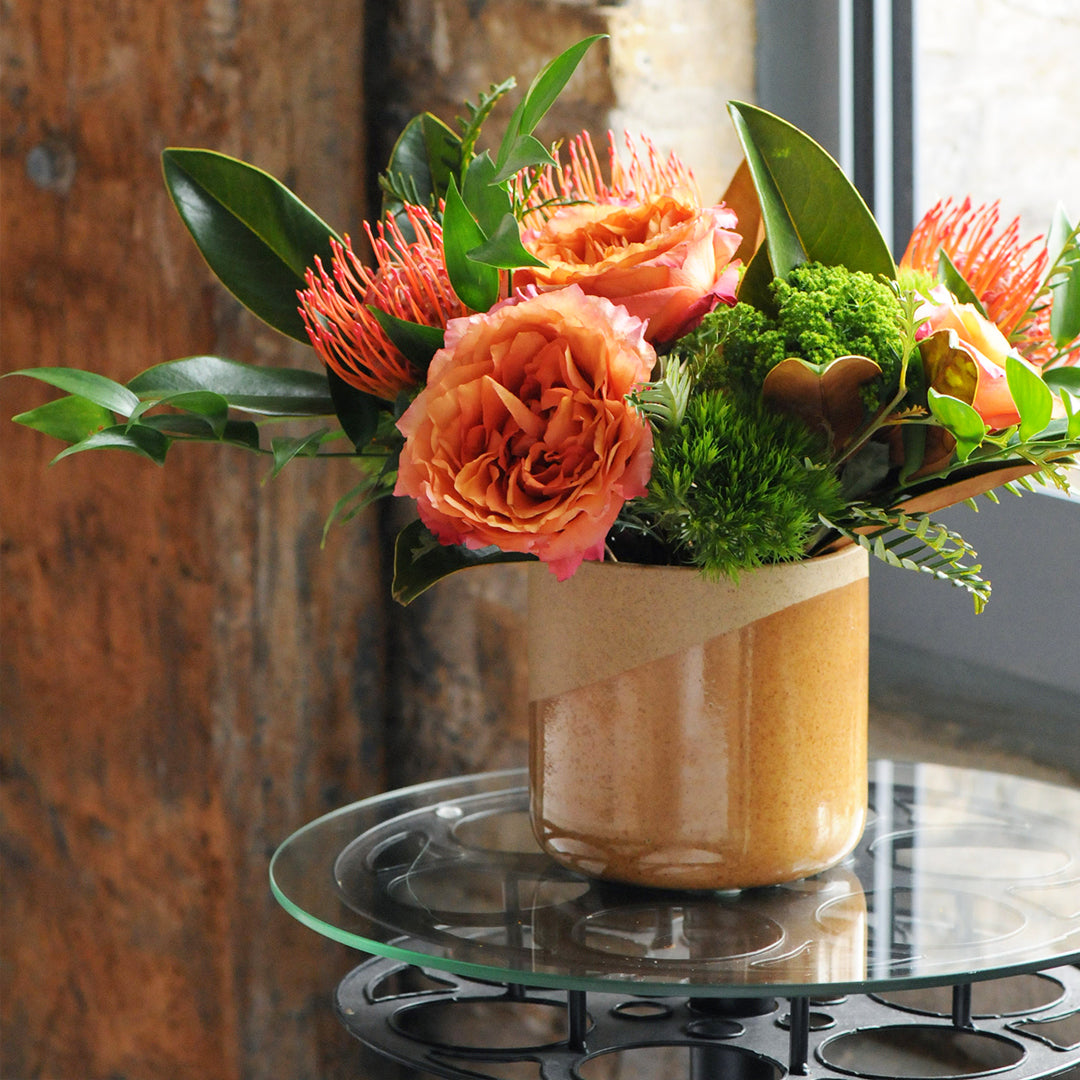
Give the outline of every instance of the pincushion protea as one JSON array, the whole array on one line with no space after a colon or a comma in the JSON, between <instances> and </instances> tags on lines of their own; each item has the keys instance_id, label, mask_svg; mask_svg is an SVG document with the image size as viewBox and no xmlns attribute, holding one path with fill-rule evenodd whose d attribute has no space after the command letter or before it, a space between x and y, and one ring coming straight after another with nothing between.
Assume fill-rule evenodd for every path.
<instances>
[{"instance_id":1,"label":"pincushion protea","mask_svg":"<svg viewBox=\"0 0 1080 1080\"><path fill-rule=\"evenodd\" d=\"M628 134L624 137L631 161L625 166L618 154L613 133L608 131L608 172L611 180L606 181L589 133L583 132L569 141L567 148L568 162L555 168L546 167L533 177L535 184L523 199L529 208L522 221L526 225L537 229L553 207L561 203L580 201L603 205L645 201L661 195L675 196L688 206L701 207L702 195L691 170L673 153L665 160L651 141L642 136L639 147Z\"/></svg>"},{"instance_id":2,"label":"pincushion protea","mask_svg":"<svg viewBox=\"0 0 1080 1080\"><path fill-rule=\"evenodd\" d=\"M998 201L975 206L969 197L955 205L951 199L941 200L925 214L914 230L900 264L902 269L913 269L936 277L939 250L944 251L975 293L991 321L1028 360L1040 365L1055 356L1062 359L1050 338L1049 325L1050 303L1041 299L1050 258L1042 235L1021 243L1019 217L999 228L1000 206ZM1080 341L1065 352L1064 361L1072 364L1080 360Z\"/></svg>"},{"instance_id":3,"label":"pincushion protea","mask_svg":"<svg viewBox=\"0 0 1080 1080\"><path fill-rule=\"evenodd\" d=\"M444 263L441 227L424 207L408 206L405 211L416 240L408 242L392 216L374 232L366 222L365 229L377 262L374 272L358 259L347 236L343 245L332 239L334 253L330 273L317 258L315 270L307 270L307 289L299 293L300 310L312 344L323 362L347 383L368 394L389 401L423 383L423 373L394 346L369 308L373 307L400 319L429 326L445 327L448 320L468 313L450 286Z\"/></svg>"}]
</instances>

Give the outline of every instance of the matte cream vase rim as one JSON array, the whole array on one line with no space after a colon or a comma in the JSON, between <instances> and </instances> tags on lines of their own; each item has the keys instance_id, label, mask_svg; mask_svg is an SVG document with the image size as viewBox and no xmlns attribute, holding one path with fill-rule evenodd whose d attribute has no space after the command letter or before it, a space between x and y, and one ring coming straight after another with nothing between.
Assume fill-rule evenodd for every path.
<instances>
[{"instance_id":1,"label":"matte cream vase rim","mask_svg":"<svg viewBox=\"0 0 1080 1080\"><path fill-rule=\"evenodd\" d=\"M530 602L549 617L529 625L528 648L529 700L545 698L605 679L625 669L630 656L639 665L705 642L810 598L846 585L866 575L868 556L862 548L853 545L834 553L801 562L767 566L741 574L738 581L706 579L696 568L620 563L584 562L575 575L570 589L542 566L531 567L528 583ZM619 627L618 634L591 640L586 651L570 629L595 622L599 611L604 625ZM617 590L611 589L614 575L621 579Z\"/></svg>"}]
</instances>

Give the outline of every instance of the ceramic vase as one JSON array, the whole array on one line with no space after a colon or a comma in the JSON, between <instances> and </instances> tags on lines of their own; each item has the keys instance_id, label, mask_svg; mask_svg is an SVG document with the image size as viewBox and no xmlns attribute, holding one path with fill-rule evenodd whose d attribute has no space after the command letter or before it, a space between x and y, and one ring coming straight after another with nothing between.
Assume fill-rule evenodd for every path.
<instances>
[{"instance_id":1,"label":"ceramic vase","mask_svg":"<svg viewBox=\"0 0 1080 1080\"><path fill-rule=\"evenodd\" d=\"M587 562L566 582L559 582L542 566L529 567L530 811L536 839L553 859L590 877L652 887L682 889L737 889L783 883L815 874L842 861L862 836L867 807L868 570L866 552L854 545L834 554L742 573L737 581L707 579L695 569Z\"/></svg>"}]
</instances>

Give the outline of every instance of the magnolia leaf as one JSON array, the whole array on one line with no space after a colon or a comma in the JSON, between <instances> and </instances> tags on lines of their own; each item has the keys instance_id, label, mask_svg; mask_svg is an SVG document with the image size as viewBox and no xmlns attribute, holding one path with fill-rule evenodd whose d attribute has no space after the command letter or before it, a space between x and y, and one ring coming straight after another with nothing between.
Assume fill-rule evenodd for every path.
<instances>
[{"instance_id":1,"label":"magnolia leaf","mask_svg":"<svg viewBox=\"0 0 1080 1080\"><path fill-rule=\"evenodd\" d=\"M768 246L762 242L757 249L743 273L737 291L737 301L747 303L757 308L770 317L775 317L778 309L770 286L774 278L774 274L769 258Z\"/></svg>"},{"instance_id":2,"label":"magnolia leaf","mask_svg":"<svg viewBox=\"0 0 1080 1080\"><path fill-rule=\"evenodd\" d=\"M940 394L944 394L970 405L974 400L978 382L978 367L974 358L955 330L948 328L935 331L919 341L919 350L926 384Z\"/></svg>"},{"instance_id":3,"label":"magnolia leaf","mask_svg":"<svg viewBox=\"0 0 1080 1080\"><path fill-rule=\"evenodd\" d=\"M18 375L30 377L46 383L71 394L77 395L113 413L129 416L139 403L138 397L123 385L95 372L65 367L43 367L15 370L3 376Z\"/></svg>"},{"instance_id":4,"label":"magnolia leaf","mask_svg":"<svg viewBox=\"0 0 1080 1080\"><path fill-rule=\"evenodd\" d=\"M865 202L832 157L810 137L778 116L743 102L730 102L728 107L759 196L770 259L775 273L782 278L804 261L814 261L896 279L896 270L889 248Z\"/></svg>"},{"instance_id":5,"label":"magnolia leaf","mask_svg":"<svg viewBox=\"0 0 1080 1080\"><path fill-rule=\"evenodd\" d=\"M92 449L115 448L131 451L151 460L156 464L163 465L167 451L171 441L168 436L152 427L144 425L118 426L94 433L64 450L53 459L52 464L70 455Z\"/></svg>"},{"instance_id":6,"label":"magnolia leaf","mask_svg":"<svg viewBox=\"0 0 1080 1080\"><path fill-rule=\"evenodd\" d=\"M463 202L455 184L451 181L444 212L443 233L445 264L451 285L463 304L475 311L486 311L497 301L499 289L499 271L494 267L475 262L467 253L483 244L487 238Z\"/></svg>"},{"instance_id":7,"label":"magnolia leaf","mask_svg":"<svg viewBox=\"0 0 1080 1080\"><path fill-rule=\"evenodd\" d=\"M357 449L363 448L375 438L379 428L380 421L387 413L386 403L352 386L331 370L327 369L328 384L333 404L333 409L344 432Z\"/></svg>"},{"instance_id":8,"label":"magnolia leaf","mask_svg":"<svg viewBox=\"0 0 1080 1080\"><path fill-rule=\"evenodd\" d=\"M115 417L111 411L79 395L70 395L47 403L35 409L16 415L12 419L16 422L43 433L70 443L76 443L93 433L114 425Z\"/></svg>"},{"instance_id":9,"label":"magnolia leaf","mask_svg":"<svg viewBox=\"0 0 1080 1080\"><path fill-rule=\"evenodd\" d=\"M1058 348L1066 348L1080 333L1080 244L1075 227L1069 221L1063 206L1059 205L1054 216L1048 238L1048 247L1060 272L1051 279L1052 304L1050 316L1050 333Z\"/></svg>"},{"instance_id":10,"label":"magnolia leaf","mask_svg":"<svg viewBox=\"0 0 1080 1080\"><path fill-rule=\"evenodd\" d=\"M383 190L383 215L394 214L408 241L414 239L411 226L403 212L404 203L409 202L436 211L450 184L451 178L459 176L462 169L462 141L452 129L433 114L425 112L414 116L407 124L394 146L385 172L380 179ZM405 187L409 198L401 198Z\"/></svg>"},{"instance_id":11,"label":"magnolia leaf","mask_svg":"<svg viewBox=\"0 0 1080 1080\"><path fill-rule=\"evenodd\" d=\"M946 251L942 247L938 253L938 279L960 303L972 304L983 318L988 318L985 308L969 284L958 269Z\"/></svg>"},{"instance_id":12,"label":"magnolia leaf","mask_svg":"<svg viewBox=\"0 0 1080 1080\"><path fill-rule=\"evenodd\" d=\"M939 392L932 387L928 391L928 403L934 416L956 439L956 453L959 461L966 461L973 451L978 447L989 430L977 411L969 404L959 399Z\"/></svg>"},{"instance_id":13,"label":"magnolia leaf","mask_svg":"<svg viewBox=\"0 0 1080 1080\"><path fill-rule=\"evenodd\" d=\"M1028 363L1009 354L1006 358L1006 374L1009 390L1020 417L1019 436L1023 442L1047 428L1052 418L1054 399L1052 391Z\"/></svg>"},{"instance_id":14,"label":"magnolia leaf","mask_svg":"<svg viewBox=\"0 0 1080 1080\"><path fill-rule=\"evenodd\" d=\"M279 181L260 169L226 155L207 150L168 148L162 154L165 181L177 210L207 262L226 288L258 317L282 333L309 344L307 331L297 308L296 292L306 287L305 274L318 255L328 267L334 255L329 241L336 233Z\"/></svg>"},{"instance_id":15,"label":"magnolia leaf","mask_svg":"<svg viewBox=\"0 0 1080 1080\"><path fill-rule=\"evenodd\" d=\"M128 389L141 397L160 397L174 392L209 391L226 399L231 408L267 416L322 416L334 413L334 403L329 392L326 373L293 368L258 366L213 356L195 356L167 362L151 367L133 378L128 384Z\"/></svg>"},{"instance_id":16,"label":"magnolia leaf","mask_svg":"<svg viewBox=\"0 0 1080 1080\"><path fill-rule=\"evenodd\" d=\"M864 356L850 355L836 358L822 367L797 357L790 357L775 365L765 377L762 388L763 399L786 412L796 415L808 426L824 430L834 451L842 449L863 423L865 411L859 388L882 374L882 369L875 361Z\"/></svg>"},{"instance_id":17,"label":"magnolia leaf","mask_svg":"<svg viewBox=\"0 0 1080 1080\"><path fill-rule=\"evenodd\" d=\"M445 332L443 328L416 323L398 318L369 304L367 308L375 318L393 345L417 368L422 372L426 370L434 354L443 344Z\"/></svg>"},{"instance_id":18,"label":"magnolia leaf","mask_svg":"<svg viewBox=\"0 0 1080 1080\"><path fill-rule=\"evenodd\" d=\"M531 253L522 244L519 225L513 214L509 213L503 217L496 230L490 237L477 247L470 250L467 255L473 261L493 267L511 270L519 267L528 266L544 267L546 264Z\"/></svg>"},{"instance_id":19,"label":"magnolia leaf","mask_svg":"<svg viewBox=\"0 0 1080 1080\"><path fill-rule=\"evenodd\" d=\"M761 210L753 180L747 161L743 158L722 197L721 202L735 213L738 223L737 227L742 239L739 247L732 258L748 265L759 248L764 237L764 231Z\"/></svg>"},{"instance_id":20,"label":"magnolia leaf","mask_svg":"<svg viewBox=\"0 0 1080 1080\"><path fill-rule=\"evenodd\" d=\"M441 545L420 521L416 519L399 532L395 544L392 596L405 606L438 581L455 572L475 566L501 563L535 561L533 556L512 552L505 552L493 546L474 550L461 546Z\"/></svg>"}]
</instances>

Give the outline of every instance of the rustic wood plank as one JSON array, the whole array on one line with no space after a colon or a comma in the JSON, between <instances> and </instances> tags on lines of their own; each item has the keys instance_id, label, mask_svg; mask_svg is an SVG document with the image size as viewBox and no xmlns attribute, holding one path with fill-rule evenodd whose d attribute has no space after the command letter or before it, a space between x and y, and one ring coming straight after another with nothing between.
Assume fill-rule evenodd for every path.
<instances>
[{"instance_id":1,"label":"rustic wood plank","mask_svg":"<svg viewBox=\"0 0 1080 1080\"><path fill-rule=\"evenodd\" d=\"M4 904L2 1075L14 1077L321 1077L354 1075L355 1047L328 1014L329 990L351 960L278 910L266 883L267 856L287 833L322 810L382 788L382 625L385 594L373 521L335 534L320 553L321 514L350 480L348 471L303 464L261 489L265 464L208 448L177 452L166 471L124 454L88 456L45 467L60 445L4 422L2 847ZM331 0L307 11L277 0L261 4L83 0L76 4L9 5L5 12L2 167L4 368L56 364L101 368L123 379L153 362L201 351L276 362L311 362L311 356L263 330L215 285L171 208L160 178L158 154L165 144L206 145L242 156L286 177L328 219L350 230L362 215L362 0ZM19 379L0 384L3 417L45 401L49 392Z\"/></svg>"}]
</instances>

